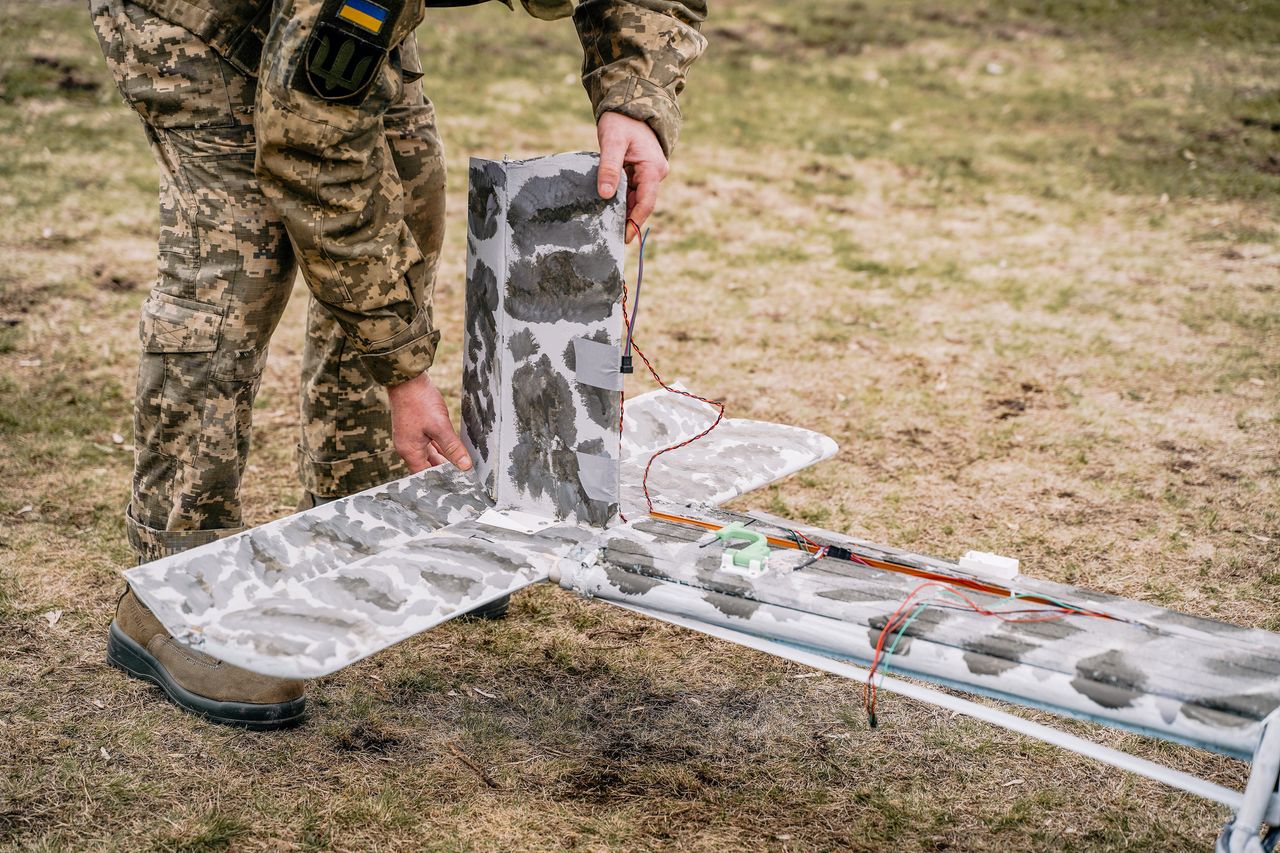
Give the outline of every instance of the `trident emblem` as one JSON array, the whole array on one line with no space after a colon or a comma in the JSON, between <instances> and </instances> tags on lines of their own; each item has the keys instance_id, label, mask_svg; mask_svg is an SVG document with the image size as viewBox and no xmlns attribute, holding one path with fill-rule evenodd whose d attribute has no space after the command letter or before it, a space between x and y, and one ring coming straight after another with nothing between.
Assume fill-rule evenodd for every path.
<instances>
[{"instance_id":1,"label":"trident emblem","mask_svg":"<svg viewBox=\"0 0 1280 853\"><path fill-rule=\"evenodd\" d=\"M367 82L366 76L373 57L366 56L358 62L349 77L346 72L357 47L352 39L347 39L338 50L331 64L326 68L323 63L329 58L330 46L329 36L322 37L308 65L308 70L322 80L328 90L356 92Z\"/></svg>"}]
</instances>

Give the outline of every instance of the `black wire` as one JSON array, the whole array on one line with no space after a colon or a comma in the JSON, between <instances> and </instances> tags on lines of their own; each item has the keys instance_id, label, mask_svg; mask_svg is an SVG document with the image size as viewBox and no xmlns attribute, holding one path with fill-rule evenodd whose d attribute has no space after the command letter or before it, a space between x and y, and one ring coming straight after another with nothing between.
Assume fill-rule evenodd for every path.
<instances>
[{"instance_id":1,"label":"black wire","mask_svg":"<svg viewBox=\"0 0 1280 853\"><path fill-rule=\"evenodd\" d=\"M624 358L631 358L632 342L634 327L637 320L644 266L644 252L647 239L650 229L646 229L640 236L639 254L635 294L628 327ZM640 229L637 227L638 235Z\"/></svg>"}]
</instances>

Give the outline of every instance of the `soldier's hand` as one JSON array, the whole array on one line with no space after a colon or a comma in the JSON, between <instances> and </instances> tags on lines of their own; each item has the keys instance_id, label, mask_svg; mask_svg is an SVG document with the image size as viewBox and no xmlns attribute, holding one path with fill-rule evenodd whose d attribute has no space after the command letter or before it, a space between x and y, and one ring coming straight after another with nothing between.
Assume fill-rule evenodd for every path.
<instances>
[{"instance_id":1,"label":"soldier's hand","mask_svg":"<svg viewBox=\"0 0 1280 853\"><path fill-rule=\"evenodd\" d=\"M598 174L598 192L602 198L612 198L616 191L622 170L626 172L628 180L627 214L629 221L625 239L630 242L655 208L659 184L668 174L669 166L657 137L646 123L615 112L601 113L597 126L597 131L600 148L600 164Z\"/></svg>"},{"instance_id":2,"label":"soldier's hand","mask_svg":"<svg viewBox=\"0 0 1280 853\"><path fill-rule=\"evenodd\" d=\"M414 379L388 388L391 410L393 445L413 473L448 462L463 470L470 470L472 463L450 419L446 404L439 390L432 382L427 374L423 373Z\"/></svg>"}]
</instances>

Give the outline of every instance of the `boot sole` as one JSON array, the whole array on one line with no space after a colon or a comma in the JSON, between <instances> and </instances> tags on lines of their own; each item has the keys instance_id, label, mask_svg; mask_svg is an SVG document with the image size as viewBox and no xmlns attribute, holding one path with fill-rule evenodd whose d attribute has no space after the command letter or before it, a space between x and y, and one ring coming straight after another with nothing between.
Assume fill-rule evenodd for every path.
<instances>
[{"instance_id":1,"label":"boot sole","mask_svg":"<svg viewBox=\"0 0 1280 853\"><path fill-rule=\"evenodd\" d=\"M480 620L495 621L505 619L508 615L510 603L510 595L505 595L486 604L482 605L459 617L460 621L473 621Z\"/></svg>"},{"instance_id":2,"label":"boot sole","mask_svg":"<svg viewBox=\"0 0 1280 853\"><path fill-rule=\"evenodd\" d=\"M211 722L258 731L265 731L291 727L300 723L305 717L305 697L282 703L244 703L212 700L189 691L173 680L163 665L143 647L124 633L113 621L110 627L106 654L107 662L132 677L151 682L160 688L172 702L184 709Z\"/></svg>"}]
</instances>

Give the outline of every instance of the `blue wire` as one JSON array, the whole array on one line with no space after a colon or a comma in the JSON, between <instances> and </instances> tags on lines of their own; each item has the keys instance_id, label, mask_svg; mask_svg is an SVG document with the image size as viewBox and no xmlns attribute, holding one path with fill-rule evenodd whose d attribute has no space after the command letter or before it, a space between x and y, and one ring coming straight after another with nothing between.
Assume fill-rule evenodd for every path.
<instances>
[{"instance_id":1,"label":"blue wire","mask_svg":"<svg viewBox=\"0 0 1280 853\"><path fill-rule=\"evenodd\" d=\"M635 323L637 318L641 289L643 278L645 246L650 229L646 228L640 236L638 266L634 300L627 332L626 346L624 356L630 358L632 347L632 339Z\"/></svg>"},{"instance_id":2,"label":"blue wire","mask_svg":"<svg viewBox=\"0 0 1280 853\"><path fill-rule=\"evenodd\" d=\"M904 622L898 631L896 636L886 652L884 661L882 661L879 667L882 681L884 676L884 672L888 667L888 658L892 656L896 647L908 628L915 620L932 602L927 601L918 605L909 617Z\"/></svg>"},{"instance_id":3,"label":"blue wire","mask_svg":"<svg viewBox=\"0 0 1280 853\"><path fill-rule=\"evenodd\" d=\"M884 656L884 660L877 666L881 684L889 667L888 659L893 655L896 648L908 628L925 609L936 602L932 599L919 604L902 624L898 630L894 639L888 648ZM1050 597L1041 595L1036 597L1042 598L1063 607L1072 608L1069 604ZM1032 597L1025 594L1011 593L1011 599L1024 599ZM949 590L943 589L940 594L960 598L956 594Z\"/></svg>"}]
</instances>

